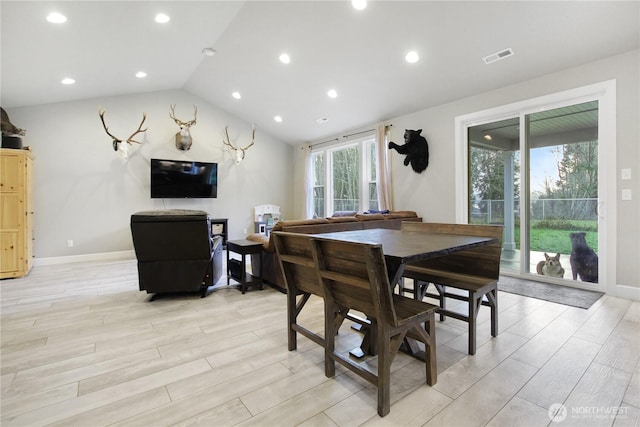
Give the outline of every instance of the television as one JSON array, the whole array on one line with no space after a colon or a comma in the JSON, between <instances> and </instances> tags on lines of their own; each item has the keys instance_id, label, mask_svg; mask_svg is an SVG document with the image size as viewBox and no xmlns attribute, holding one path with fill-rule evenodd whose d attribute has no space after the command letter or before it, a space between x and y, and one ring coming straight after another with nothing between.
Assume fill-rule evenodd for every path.
<instances>
[{"instance_id":1,"label":"television","mask_svg":"<svg viewBox=\"0 0 640 427\"><path fill-rule=\"evenodd\" d=\"M217 198L217 163L212 163L182 160L151 159L151 177L150 182L151 198Z\"/></svg>"}]
</instances>

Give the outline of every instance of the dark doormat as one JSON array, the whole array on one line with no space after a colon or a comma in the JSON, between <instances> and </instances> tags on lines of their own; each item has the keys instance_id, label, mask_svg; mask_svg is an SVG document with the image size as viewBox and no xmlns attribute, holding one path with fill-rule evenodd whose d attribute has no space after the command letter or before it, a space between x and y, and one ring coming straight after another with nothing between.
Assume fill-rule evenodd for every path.
<instances>
[{"instance_id":1,"label":"dark doormat","mask_svg":"<svg viewBox=\"0 0 640 427\"><path fill-rule=\"evenodd\" d=\"M605 293L585 290L570 287L527 280L506 276L500 276L498 284L498 290L506 292L534 298L571 306L587 309L601 297Z\"/></svg>"}]
</instances>

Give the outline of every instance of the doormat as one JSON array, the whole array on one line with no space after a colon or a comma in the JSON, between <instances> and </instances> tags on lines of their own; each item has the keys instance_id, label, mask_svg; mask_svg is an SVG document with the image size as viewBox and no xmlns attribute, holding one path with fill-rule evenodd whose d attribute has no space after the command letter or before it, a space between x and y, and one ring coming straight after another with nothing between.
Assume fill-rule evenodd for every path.
<instances>
[{"instance_id":1,"label":"doormat","mask_svg":"<svg viewBox=\"0 0 640 427\"><path fill-rule=\"evenodd\" d=\"M591 291L564 286L527 280L506 276L500 276L498 284L498 290L506 292L534 298L580 308L587 309L601 297L605 294L603 292Z\"/></svg>"}]
</instances>

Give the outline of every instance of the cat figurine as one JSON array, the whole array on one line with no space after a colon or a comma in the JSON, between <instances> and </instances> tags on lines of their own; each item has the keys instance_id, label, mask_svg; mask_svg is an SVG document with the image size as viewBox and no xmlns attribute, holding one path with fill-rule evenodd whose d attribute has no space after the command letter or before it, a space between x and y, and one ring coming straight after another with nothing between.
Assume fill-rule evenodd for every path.
<instances>
[{"instance_id":1,"label":"cat figurine","mask_svg":"<svg viewBox=\"0 0 640 427\"><path fill-rule=\"evenodd\" d=\"M545 253L544 252L545 260L540 261L537 265L537 274L543 275L562 278L564 275L565 270L562 267L560 261L560 253L557 253L556 256L552 257Z\"/></svg>"},{"instance_id":2,"label":"cat figurine","mask_svg":"<svg viewBox=\"0 0 640 427\"><path fill-rule=\"evenodd\" d=\"M586 234L585 232L569 233L571 241L572 247L570 258L573 280L577 280L578 275L582 281L596 283L598 282L598 256L588 245L585 238Z\"/></svg>"},{"instance_id":3,"label":"cat figurine","mask_svg":"<svg viewBox=\"0 0 640 427\"><path fill-rule=\"evenodd\" d=\"M8 115L4 109L0 107L0 126L1 132L3 136L17 135L24 136L27 132L24 130L19 128L12 124L8 116Z\"/></svg>"}]
</instances>

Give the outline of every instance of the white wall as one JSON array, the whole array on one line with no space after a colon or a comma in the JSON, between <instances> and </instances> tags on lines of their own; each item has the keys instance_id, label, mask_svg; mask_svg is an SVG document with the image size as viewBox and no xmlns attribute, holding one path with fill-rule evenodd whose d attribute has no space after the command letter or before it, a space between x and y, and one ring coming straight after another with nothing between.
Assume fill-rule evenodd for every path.
<instances>
[{"instance_id":1,"label":"white wall","mask_svg":"<svg viewBox=\"0 0 640 427\"><path fill-rule=\"evenodd\" d=\"M34 156L34 230L35 238L34 255L36 259L132 250L129 222L131 213L143 210L178 208L205 210L214 217L229 218L229 238L234 239L245 237L244 230L253 231L253 206L265 204L281 205L284 217L292 216L292 147L256 130L256 143L247 152L246 158L238 166L223 142L225 125L229 125L229 134L233 143L246 146L251 140L251 125L182 90L175 90L128 96L121 96L12 109L8 111L11 121L28 130L22 144L31 146ZM183 159L218 163L218 197L214 199L150 199L150 158ZM106 120L112 134L125 139L138 127L143 112L147 113L147 133L138 135L144 143L134 147L128 161L124 161L113 151L110 137L104 132L97 112L99 107L106 108ZM198 107L197 124L192 128L193 146L188 152L175 149L174 136L179 128L169 116L171 104L176 104L177 118L189 121L195 103ZM74 246L67 249L67 240L74 240Z\"/></svg>"},{"instance_id":2,"label":"white wall","mask_svg":"<svg viewBox=\"0 0 640 427\"><path fill-rule=\"evenodd\" d=\"M455 222L455 180L454 159L455 133L454 120L458 116L611 79L617 79L617 167L617 235L612 237L617 240L616 272L618 284L640 288L640 264L637 259L640 249L640 50L627 53L478 95L385 121L392 124L392 141L402 144L404 129L423 129L422 135L429 141L430 164L427 170L421 174L417 174L402 164L403 158L394 151L391 153L394 208L402 210L414 210L427 221ZM302 217L301 203L303 188L296 187L295 215ZM620 201L620 192L623 188L632 190L633 201ZM632 172L632 181L620 181L621 168L630 168ZM303 176L299 167L295 172L297 177Z\"/></svg>"}]
</instances>

